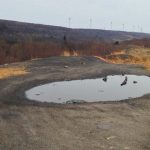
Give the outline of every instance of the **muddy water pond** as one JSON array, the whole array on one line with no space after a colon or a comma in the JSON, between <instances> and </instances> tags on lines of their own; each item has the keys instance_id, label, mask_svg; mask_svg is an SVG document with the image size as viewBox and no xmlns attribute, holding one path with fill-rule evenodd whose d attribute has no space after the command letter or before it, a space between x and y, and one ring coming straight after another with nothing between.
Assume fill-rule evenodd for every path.
<instances>
[{"instance_id":1,"label":"muddy water pond","mask_svg":"<svg viewBox=\"0 0 150 150\"><path fill-rule=\"evenodd\" d=\"M150 94L150 77L145 76L127 75L115 75L113 76L109 76L102 78L93 79L77 80L67 81L55 82L35 87L25 92L26 96L29 100L34 100L42 102L63 103L70 103L87 102L108 101L118 101L127 99L140 97L146 94Z\"/></svg>"}]
</instances>

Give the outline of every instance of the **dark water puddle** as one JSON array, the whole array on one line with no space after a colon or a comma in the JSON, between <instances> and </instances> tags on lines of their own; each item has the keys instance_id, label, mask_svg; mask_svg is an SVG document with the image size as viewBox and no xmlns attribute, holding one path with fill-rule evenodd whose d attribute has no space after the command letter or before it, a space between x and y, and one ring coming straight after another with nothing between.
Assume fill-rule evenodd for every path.
<instances>
[{"instance_id":1,"label":"dark water puddle","mask_svg":"<svg viewBox=\"0 0 150 150\"><path fill-rule=\"evenodd\" d=\"M113 76L108 76L104 78L92 79L78 80L68 81L56 82L47 84L40 86L35 87L25 92L27 98L31 100L34 100L42 102L52 102L56 103L77 102L84 102L84 101L88 102L107 101L116 101L123 100L131 98L135 98L140 97L146 94L150 93L150 77L144 76L128 75L122 76L124 75L117 75Z\"/></svg>"}]
</instances>

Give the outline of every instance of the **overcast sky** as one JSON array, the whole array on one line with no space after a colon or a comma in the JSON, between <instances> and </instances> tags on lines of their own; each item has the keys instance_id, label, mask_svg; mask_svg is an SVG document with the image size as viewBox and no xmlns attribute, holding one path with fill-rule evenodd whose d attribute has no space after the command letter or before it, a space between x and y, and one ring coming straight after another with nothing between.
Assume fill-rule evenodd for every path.
<instances>
[{"instance_id":1,"label":"overcast sky","mask_svg":"<svg viewBox=\"0 0 150 150\"><path fill-rule=\"evenodd\" d=\"M112 30L123 30L123 23L125 30L130 31L141 31L141 28L143 28L143 32L150 32L150 0L0 0L0 19L3 19L21 21L35 23L54 25L60 26L64 26L69 27L68 19L70 16L71 20L71 28L90 28L90 17L92 20L92 28L103 29L111 29L111 20L112 22Z\"/></svg>"}]
</instances>

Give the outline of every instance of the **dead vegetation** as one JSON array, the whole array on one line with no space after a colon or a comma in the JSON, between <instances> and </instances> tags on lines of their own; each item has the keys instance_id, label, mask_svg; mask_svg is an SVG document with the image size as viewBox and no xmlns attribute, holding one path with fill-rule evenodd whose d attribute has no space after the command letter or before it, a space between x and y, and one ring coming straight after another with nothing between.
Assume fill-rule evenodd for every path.
<instances>
[{"instance_id":1,"label":"dead vegetation","mask_svg":"<svg viewBox=\"0 0 150 150\"><path fill-rule=\"evenodd\" d=\"M17 76L27 74L27 71L25 67L3 67L5 68L0 68L0 79L4 79L12 76Z\"/></svg>"},{"instance_id":2,"label":"dead vegetation","mask_svg":"<svg viewBox=\"0 0 150 150\"><path fill-rule=\"evenodd\" d=\"M106 58L105 58L108 62L116 64L136 64L141 65L148 69L149 71L150 69L150 48L138 47L134 47L136 48L131 48L126 50L122 50L117 52L115 52L110 55L106 56Z\"/></svg>"}]
</instances>

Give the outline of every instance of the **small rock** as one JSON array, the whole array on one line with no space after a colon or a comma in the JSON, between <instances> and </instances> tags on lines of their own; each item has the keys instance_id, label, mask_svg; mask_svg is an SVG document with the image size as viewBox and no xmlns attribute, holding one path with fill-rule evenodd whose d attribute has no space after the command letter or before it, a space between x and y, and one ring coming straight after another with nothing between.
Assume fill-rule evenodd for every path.
<instances>
[{"instance_id":1,"label":"small rock","mask_svg":"<svg viewBox=\"0 0 150 150\"><path fill-rule=\"evenodd\" d=\"M133 81L134 85L135 84L139 83L137 81Z\"/></svg>"},{"instance_id":2,"label":"small rock","mask_svg":"<svg viewBox=\"0 0 150 150\"><path fill-rule=\"evenodd\" d=\"M105 82L107 82L107 77L104 77L103 80Z\"/></svg>"},{"instance_id":3,"label":"small rock","mask_svg":"<svg viewBox=\"0 0 150 150\"><path fill-rule=\"evenodd\" d=\"M105 139L110 140L116 138L116 136L111 136Z\"/></svg>"},{"instance_id":4,"label":"small rock","mask_svg":"<svg viewBox=\"0 0 150 150\"><path fill-rule=\"evenodd\" d=\"M69 66L64 66L64 68L69 68Z\"/></svg>"}]
</instances>

